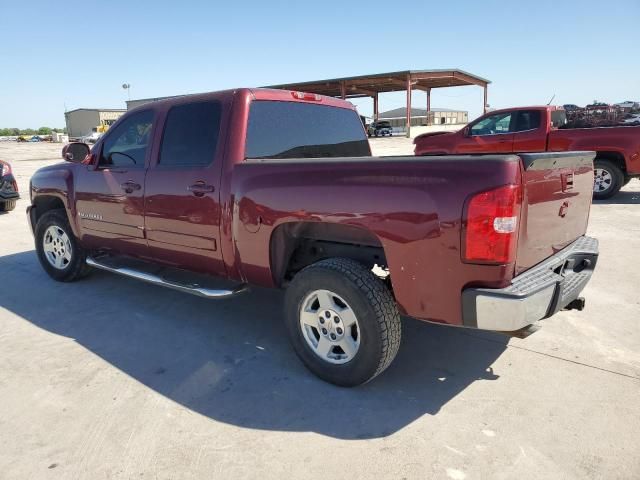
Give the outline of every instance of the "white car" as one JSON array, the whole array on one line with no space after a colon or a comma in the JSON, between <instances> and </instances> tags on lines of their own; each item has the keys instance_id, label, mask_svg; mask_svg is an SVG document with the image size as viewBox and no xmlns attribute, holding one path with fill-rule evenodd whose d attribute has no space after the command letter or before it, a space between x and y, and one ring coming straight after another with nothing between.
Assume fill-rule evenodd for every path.
<instances>
[{"instance_id":1,"label":"white car","mask_svg":"<svg viewBox=\"0 0 640 480\"><path fill-rule=\"evenodd\" d=\"M633 116L623 121L622 123L626 125L636 125L640 124L640 114L634 114Z\"/></svg>"}]
</instances>

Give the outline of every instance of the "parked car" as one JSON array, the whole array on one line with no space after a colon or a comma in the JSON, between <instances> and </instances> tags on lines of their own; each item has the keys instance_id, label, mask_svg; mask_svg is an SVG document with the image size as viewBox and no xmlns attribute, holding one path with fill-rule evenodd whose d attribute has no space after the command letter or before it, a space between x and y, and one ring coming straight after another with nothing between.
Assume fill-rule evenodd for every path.
<instances>
[{"instance_id":1,"label":"parked car","mask_svg":"<svg viewBox=\"0 0 640 480\"><path fill-rule=\"evenodd\" d=\"M628 126L589 128L564 128L566 119L563 109L551 106L523 107L493 111L480 117L459 131L426 133L415 138L415 155L519 153L530 152L554 152L578 150L596 151L593 193L595 199L607 199L614 195L634 177L640 177L640 127Z\"/></svg>"},{"instance_id":2,"label":"parked car","mask_svg":"<svg viewBox=\"0 0 640 480\"><path fill-rule=\"evenodd\" d=\"M367 130L369 137L373 136L377 137L379 136L383 136L387 135L392 136L393 132L393 129L389 121L373 121L369 126Z\"/></svg>"},{"instance_id":3,"label":"parked car","mask_svg":"<svg viewBox=\"0 0 640 480\"><path fill-rule=\"evenodd\" d=\"M621 122L622 124L629 125L640 125L640 114L631 114Z\"/></svg>"},{"instance_id":4,"label":"parked car","mask_svg":"<svg viewBox=\"0 0 640 480\"><path fill-rule=\"evenodd\" d=\"M14 209L19 198L18 185L12 173L12 169L9 163L4 161L0 160L0 211L10 211Z\"/></svg>"},{"instance_id":5,"label":"parked car","mask_svg":"<svg viewBox=\"0 0 640 480\"><path fill-rule=\"evenodd\" d=\"M93 267L208 298L225 298L240 294L251 285L285 289L285 325L295 351L305 365L323 380L348 387L369 381L388 367L400 347L401 313L428 322L493 331L520 331L564 308L581 309L585 302L579 294L591 277L598 255L597 240L585 236L593 181L593 153L572 153L475 156L373 158L360 118L349 101L285 90L241 89L201 95L187 96L146 104L123 115L92 148L79 142L64 147L63 156L68 162L42 168L31 178L32 203L28 210L40 264L53 279L66 282L79 279Z\"/></svg>"}]
</instances>

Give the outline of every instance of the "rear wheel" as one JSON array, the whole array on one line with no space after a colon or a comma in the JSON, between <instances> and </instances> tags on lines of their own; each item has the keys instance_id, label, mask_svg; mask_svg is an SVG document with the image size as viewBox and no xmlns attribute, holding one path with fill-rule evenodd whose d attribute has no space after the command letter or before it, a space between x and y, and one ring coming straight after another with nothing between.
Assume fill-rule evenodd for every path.
<instances>
[{"instance_id":1,"label":"rear wheel","mask_svg":"<svg viewBox=\"0 0 640 480\"><path fill-rule=\"evenodd\" d=\"M80 278L89 273L90 268L86 263L86 251L80 246L71 230L65 210L52 210L43 214L36 224L35 235L36 249L40 263L49 276L58 281L69 282Z\"/></svg>"},{"instance_id":2,"label":"rear wheel","mask_svg":"<svg viewBox=\"0 0 640 480\"><path fill-rule=\"evenodd\" d=\"M594 199L601 200L610 198L617 193L623 185L624 179L624 175L620 168L611 161L603 159L596 159L594 163L594 178L593 195Z\"/></svg>"},{"instance_id":3,"label":"rear wheel","mask_svg":"<svg viewBox=\"0 0 640 480\"><path fill-rule=\"evenodd\" d=\"M14 200L8 200L1 203L0 204L0 211L4 211L6 212L14 210L16 206L16 201Z\"/></svg>"},{"instance_id":4,"label":"rear wheel","mask_svg":"<svg viewBox=\"0 0 640 480\"><path fill-rule=\"evenodd\" d=\"M381 280L361 264L349 259L335 258L318 262L304 269L295 276L286 293L286 324L289 336L296 353L308 369L325 381L341 386L351 387L365 383L383 372L391 363L399 349L401 334L401 325L399 313L393 297Z\"/></svg>"}]
</instances>

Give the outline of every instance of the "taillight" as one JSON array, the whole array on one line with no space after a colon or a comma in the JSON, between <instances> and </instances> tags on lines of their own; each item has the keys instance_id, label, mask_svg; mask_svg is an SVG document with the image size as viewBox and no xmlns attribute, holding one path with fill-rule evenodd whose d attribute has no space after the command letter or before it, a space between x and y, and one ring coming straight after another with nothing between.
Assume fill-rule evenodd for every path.
<instances>
[{"instance_id":1,"label":"taillight","mask_svg":"<svg viewBox=\"0 0 640 480\"><path fill-rule=\"evenodd\" d=\"M321 96L317 94L297 91L291 91L291 95L296 99L311 101L322 101L322 97Z\"/></svg>"},{"instance_id":2,"label":"taillight","mask_svg":"<svg viewBox=\"0 0 640 480\"><path fill-rule=\"evenodd\" d=\"M463 259L468 262L491 263L510 263L515 261L518 230L518 222L522 201L522 191L520 185L508 185L477 194L470 198L467 204L466 221L464 232Z\"/></svg>"},{"instance_id":3,"label":"taillight","mask_svg":"<svg viewBox=\"0 0 640 480\"><path fill-rule=\"evenodd\" d=\"M7 163L2 162L2 169L1 176L5 176L10 174L12 170L11 169L10 165Z\"/></svg>"}]
</instances>

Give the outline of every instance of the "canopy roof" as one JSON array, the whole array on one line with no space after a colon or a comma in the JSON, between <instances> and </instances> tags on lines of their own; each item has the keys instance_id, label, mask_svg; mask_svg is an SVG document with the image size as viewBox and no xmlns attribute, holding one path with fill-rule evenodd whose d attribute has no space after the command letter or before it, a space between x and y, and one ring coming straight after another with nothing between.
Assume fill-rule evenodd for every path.
<instances>
[{"instance_id":1,"label":"canopy roof","mask_svg":"<svg viewBox=\"0 0 640 480\"><path fill-rule=\"evenodd\" d=\"M350 77L338 78L267 86L271 88L297 90L324 95L338 97L344 94L345 98L352 98L373 96L379 93L407 90L407 81L411 83L412 90L426 90L437 88L474 85L485 87L492 82L481 77L456 69L451 70L410 70Z\"/></svg>"}]
</instances>

